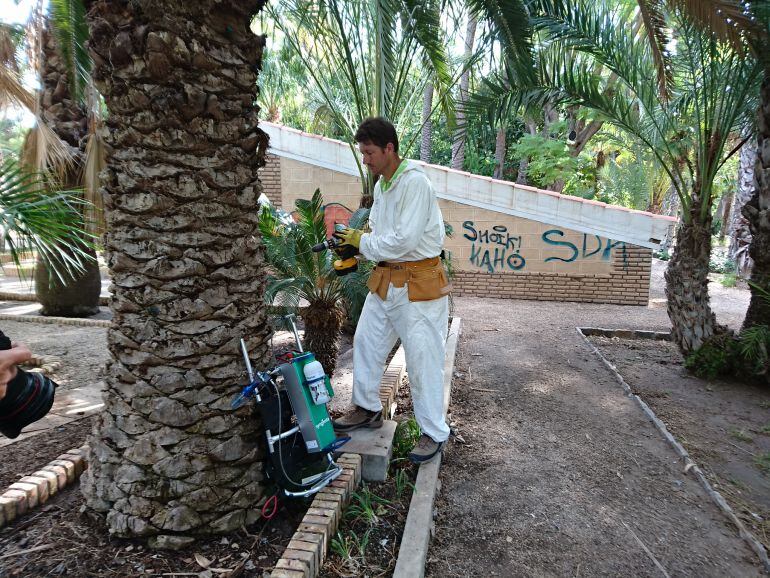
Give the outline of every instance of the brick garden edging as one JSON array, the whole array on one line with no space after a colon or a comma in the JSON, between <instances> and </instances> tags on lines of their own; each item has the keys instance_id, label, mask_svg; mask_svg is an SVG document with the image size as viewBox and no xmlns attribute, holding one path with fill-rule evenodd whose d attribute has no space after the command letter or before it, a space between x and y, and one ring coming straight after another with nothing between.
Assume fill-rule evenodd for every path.
<instances>
[{"instance_id":1,"label":"brick garden edging","mask_svg":"<svg viewBox=\"0 0 770 578\"><path fill-rule=\"evenodd\" d=\"M316 578L326 558L330 543L340 524L344 508L349 504L352 494L361 482L362 460L358 454L344 454L337 459L337 463L343 468L343 473L328 486L316 494L311 505L271 574L271 578Z\"/></svg>"},{"instance_id":2,"label":"brick garden edging","mask_svg":"<svg viewBox=\"0 0 770 578\"><path fill-rule=\"evenodd\" d=\"M0 529L6 525L35 507L43 504L52 496L66 487L75 483L88 466L85 458L87 447L82 447L70 450L31 475L22 477L19 481L11 484L5 492L0 495Z\"/></svg>"},{"instance_id":3,"label":"brick garden edging","mask_svg":"<svg viewBox=\"0 0 770 578\"><path fill-rule=\"evenodd\" d=\"M685 465L684 473L692 472L701 484L708 495L737 528L740 536L744 539L761 560L766 572L770 572L770 560L762 543L746 528L722 495L711 486L705 475L699 467L691 458L688 452L674 437L654 412L639 396L635 394L616 368L587 337L595 335L628 339L641 338L651 339L670 340L670 333L627 330L614 330L576 327L577 331L592 351L611 372L628 397L634 399L655 426L682 459Z\"/></svg>"},{"instance_id":4,"label":"brick garden edging","mask_svg":"<svg viewBox=\"0 0 770 578\"><path fill-rule=\"evenodd\" d=\"M110 327L111 321L107 320L103 320L76 318L54 317L50 317L26 315L0 314L0 320L8 320L22 322L28 322L46 324L56 324L78 326L103 327Z\"/></svg>"},{"instance_id":5,"label":"brick garden edging","mask_svg":"<svg viewBox=\"0 0 770 578\"><path fill-rule=\"evenodd\" d=\"M32 293L3 292L0 292L0 301L11 301L34 302L38 302L36 294ZM99 305L104 306L108 306L109 304L110 297L106 296L99 296Z\"/></svg>"}]
</instances>

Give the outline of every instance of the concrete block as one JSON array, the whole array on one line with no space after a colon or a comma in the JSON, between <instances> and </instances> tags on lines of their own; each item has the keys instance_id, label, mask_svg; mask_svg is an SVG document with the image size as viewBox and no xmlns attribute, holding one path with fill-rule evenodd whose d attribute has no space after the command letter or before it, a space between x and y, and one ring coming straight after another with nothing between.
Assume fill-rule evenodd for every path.
<instances>
[{"instance_id":1,"label":"concrete block","mask_svg":"<svg viewBox=\"0 0 770 578\"><path fill-rule=\"evenodd\" d=\"M321 523L325 523L330 527L330 531L332 535L336 533L339 519L334 510L324 509L311 506L302 521L311 522L315 521L315 518L319 518L326 521ZM312 519L307 516L312 516Z\"/></svg>"},{"instance_id":2,"label":"concrete block","mask_svg":"<svg viewBox=\"0 0 770 578\"><path fill-rule=\"evenodd\" d=\"M362 459L362 478L367 481L386 481L388 469L392 453L394 436L397 423L391 420L386 420L381 428L375 429L360 429L349 433L351 439L344 447L346 453L354 453L360 455Z\"/></svg>"},{"instance_id":3,"label":"concrete block","mask_svg":"<svg viewBox=\"0 0 770 578\"><path fill-rule=\"evenodd\" d=\"M310 543L295 539L292 539L287 546L287 553L289 550L298 551L302 551L310 553L313 557L314 567L319 570L322 564L322 561L319 543ZM313 575L317 575L318 571L315 571ZM285 552L283 557L288 557Z\"/></svg>"},{"instance_id":4,"label":"concrete block","mask_svg":"<svg viewBox=\"0 0 770 578\"><path fill-rule=\"evenodd\" d=\"M51 471L42 470L38 470L31 475L38 478L43 478L47 480L48 486L48 493L50 497L56 494L59 488L57 478L57 474Z\"/></svg>"},{"instance_id":5,"label":"concrete block","mask_svg":"<svg viewBox=\"0 0 770 578\"><path fill-rule=\"evenodd\" d=\"M35 476L24 476L19 481L23 483L32 484L37 487L38 501L41 504L45 503L48 499L50 494L49 489L49 484L46 478Z\"/></svg>"},{"instance_id":6,"label":"concrete block","mask_svg":"<svg viewBox=\"0 0 770 578\"><path fill-rule=\"evenodd\" d=\"M22 491L13 489L9 489L3 493L2 497L12 501L15 513L15 517L21 516L27 512L29 507L28 498L26 493Z\"/></svg>"},{"instance_id":7,"label":"concrete block","mask_svg":"<svg viewBox=\"0 0 770 578\"><path fill-rule=\"evenodd\" d=\"M16 508L16 501L10 497L4 496L0 496L0 509L3 513L2 515L5 523L9 523L15 519L17 515Z\"/></svg>"},{"instance_id":8,"label":"concrete block","mask_svg":"<svg viewBox=\"0 0 770 578\"><path fill-rule=\"evenodd\" d=\"M75 466L75 476L79 477L86 468L86 463L84 457L80 454L78 450L71 450L56 459L68 461L72 462Z\"/></svg>"},{"instance_id":9,"label":"concrete block","mask_svg":"<svg viewBox=\"0 0 770 578\"><path fill-rule=\"evenodd\" d=\"M16 490L25 494L30 509L38 505L39 501L38 486L34 484L22 482L17 482L10 485L8 489L11 490Z\"/></svg>"},{"instance_id":10,"label":"concrete block","mask_svg":"<svg viewBox=\"0 0 770 578\"><path fill-rule=\"evenodd\" d=\"M68 459L57 459L50 462L49 466L59 466L65 469L66 475L67 483L72 484L76 479L76 467L74 463Z\"/></svg>"},{"instance_id":11,"label":"concrete block","mask_svg":"<svg viewBox=\"0 0 770 578\"><path fill-rule=\"evenodd\" d=\"M323 551L327 551L330 540L329 529L325 525L303 522L298 525L297 532L303 534L313 534L318 536L322 543L322 547Z\"/></svg>"},{"instance_id":12,"label":"concrete block","mask_svg":"<svg viewBox=\"0 0 770 578\"><path fill-rule=\"evenodd\" d=\"M49 471L56 475L57 479L58 489L60 490L67 486L67 470L63 466L53 465L49 465L42 468L42 471Z\"/></svg>"},{"instance_id":13,"label":"concrete block","mask_svg":"<svg viewBox=\"0 0 770 578\"><path fill-rule=\"evenodd\" d=\"M275 567L277 568L270 573L270 578L306 578L307 574L301 570L291 570L281 567Z\"/></svg>"},{"instance_id":14,"label":"concrete block","mask_svg":"<svg viewBox=\"0 0 770 578\"><path fill-rule=\"evenodd\" d=\"M323 565L326 558L327 551L324 547L324 539L322 535L315 533L297 531L293 536L292 543L297 541L308 544L314 548L320 554L320 565Z\"/></svg>"},{"instance_id":15,"label":"concrete block","mask_svg":"<svg viewBox=\"0 0 770 578\"><path fill-rule=\"evenodd\" d=\"M316 564L316 556L314 552L309 552L305 550L298 550L288 547L283 554L283 559L290 561L298 561L305 565L309 577L314 578L317 574L319 570Z\"/></svg>"}]
</instances>

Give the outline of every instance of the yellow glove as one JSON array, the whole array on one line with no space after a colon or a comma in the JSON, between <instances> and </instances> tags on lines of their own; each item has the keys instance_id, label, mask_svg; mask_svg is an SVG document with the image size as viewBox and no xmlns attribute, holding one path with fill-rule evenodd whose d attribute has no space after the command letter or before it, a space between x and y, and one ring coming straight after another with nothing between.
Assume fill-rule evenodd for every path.
<instances>
[{"instance_id":1,"label":"yellow glove","mask_svg":"<svg viewBox=\"0 0 770 578\"><path fill-rule=\"evenodd\" d=\"M363 231L358 229L348 228L341 232L336 235L343 240L343 245L349 245L360 249L360 241Z\"/></svg>"}]
</instances>

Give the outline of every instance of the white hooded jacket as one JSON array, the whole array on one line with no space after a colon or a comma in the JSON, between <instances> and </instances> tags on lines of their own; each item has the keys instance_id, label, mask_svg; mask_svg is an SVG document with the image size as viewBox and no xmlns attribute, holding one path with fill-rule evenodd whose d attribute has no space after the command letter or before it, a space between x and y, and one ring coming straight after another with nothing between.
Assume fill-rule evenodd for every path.
<instances>
[{"instance_id":1,"label":"white hooded jacket","mask_svg":"<svg viewBox=\"0 0 770 578\"><path fill-rule=\"evenodd\" d=\"M368 259L376 262L383 261L417 261L438 256L442 250L445 234L443 219L432 185L421 165L413 161L403 161L407 165L389 184L385 191L382 190L382 178L378 180L374 190L374 200L369 219L371 233L363 234L360 241L360 252Z\"/></svg>"}]
</instances>

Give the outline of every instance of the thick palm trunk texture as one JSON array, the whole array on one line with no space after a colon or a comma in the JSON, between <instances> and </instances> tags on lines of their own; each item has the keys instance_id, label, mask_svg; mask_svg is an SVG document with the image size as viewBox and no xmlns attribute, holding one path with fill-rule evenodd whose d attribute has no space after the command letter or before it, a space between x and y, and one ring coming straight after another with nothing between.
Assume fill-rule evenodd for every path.
<instances>
[{"instance_id":1,"label":"thick palm trunk texture","mask_svg":"<svg viewBox=\"0 0 770 578\"><path fill-rule=\"evenodd\" d=\"M748 220L752 238L748 253L753 263L751 278L752 283L750 304L743 325L744 329L757 325L770 325L770 69L766 69L761 91L760 108L758 118L758 132L757 155L754 173L754 191L750 201L744 206L743 214Z\"/></svg>"},{"instance_id":2,"label":"thick palm trunk texture","mask_svg":"<svg viewBox=\"0 0 770 578\"><path fill-rule=\"evenodd\" d=\"M85 161L86 138L88 131L88 118L84 106L72 98L67 67L58 50L55 36L47 25L43 35L42 52L42 66L40 100L41 112L48 124L61 140L69 145L72 155L72 164L59 175L59 186L65 190L75 190L83 188L82 174ZM95 259L84 265L84 270L65 278L65 282L50 273L44 261L38 259L35 272L35 287L37 299L42 305L41 314L50 316L85 317L98 313L101 288L101 277L94 251L89 251Z\"/></svg>"},{"instance_id":3,"label":"thick palm trunk texture","mask_svg":"<svg viewBox=\"0 0 770 578\"><path fill-rule=\"evenodd\" d=\"M111 360L107 366L105 405L90 439L90 466L83 490L89 507L104 514L112 535L149 537L151 547L182 547L201 535L230 532L255 520L263 495L261 427L247 405L233 412L230 402L246 381L238 340L244 337L256 368L266 367L269 331L263 301L265 279L263 249L258 237L257 199L261 191L256 170L263 165L267 137L257 128L256 81L265 39L250 32L251 17L262 5L257 1L98 0L87 3L95 81L106 100L108 160L103 186L107 226L105 248L113 282L113 323L107 334Z\"/></svg>"},{"instance_id":4,"label":"thick palm trunk texture","mask_svg":"<svg viewBox=\"0 0 770 578\"><path fill-rule=\"evenodd\" d=\"M667 305L667 310L672 326L672 339L679 347L683 354L688 355L702 346L704 342L715 334L718 330L714 313L710 309L708 289L708 271L711 243L711 218L707 217L707 223L699 222L700 205L699 196L694 194L688 222L683 218L678 227L674 252L665 273Z\"/></svg>"}]
</instances>

